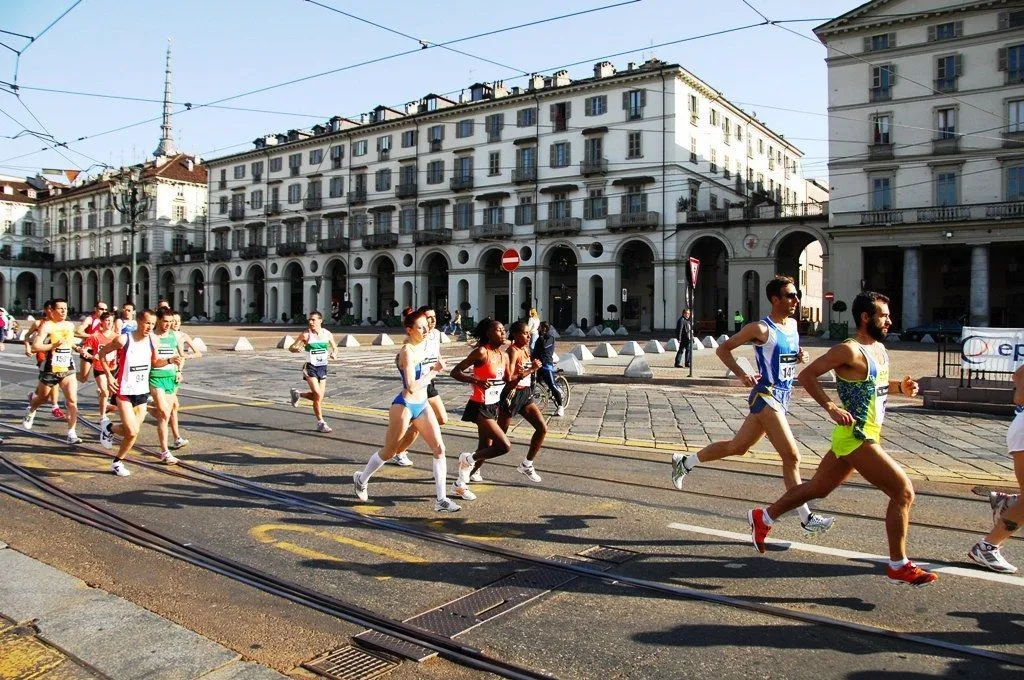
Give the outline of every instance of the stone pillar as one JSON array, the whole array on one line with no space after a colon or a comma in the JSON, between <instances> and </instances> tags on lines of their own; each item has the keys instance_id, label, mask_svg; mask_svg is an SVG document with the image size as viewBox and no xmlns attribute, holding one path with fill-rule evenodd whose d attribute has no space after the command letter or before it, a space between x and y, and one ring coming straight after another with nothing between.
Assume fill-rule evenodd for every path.
<instances>
[{"instance_id":1,"label":"stone pillar","mask_svg":"<svg viewBox=\"0 0 1024 680\"><path fill-rule=\"evenodd\" d=\"M974 326L988 326L990 322L989 311L989 248L986 244L972 247L971 268L970 311L970 324Z\"/></svg>"},{"instance_id":2,"label":"stone pillar","mask_svg":"<svg viewBox=\"0 0 1024 680\"><path fill-rule=\"evenodd\" d=\"M902 324L900 328L905 330L921 324L921 301L920 248L904 248L903 253L903 280L902 289L903 305Z\"/></svg>"},{"instance_id":3,"label":"stone pillar","mask_svg":"<svg viewBox=\"0 0 1024 680\"><path fill-rule=\"evenodd\" d=\"M590 280L591 276L598 272L596 269L591 269L578 265L577 268L576 299L574 301L574 313L573 322L579 325L583 317L587 317L588 327L596 324L596 319L594 318L592 294L590 288Z\"/></svg>"}]
</instances>

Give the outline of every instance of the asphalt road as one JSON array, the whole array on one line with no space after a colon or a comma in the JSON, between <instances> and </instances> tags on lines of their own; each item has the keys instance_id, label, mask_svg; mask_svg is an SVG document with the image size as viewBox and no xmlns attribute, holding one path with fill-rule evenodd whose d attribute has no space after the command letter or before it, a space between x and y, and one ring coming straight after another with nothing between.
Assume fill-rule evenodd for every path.
<instances>
[{"instance_id":1,"label":"asphalt road","mask_svg":"<svg viewBox=\"0 0 1024 680\"><path fill-rule=\"evenodd\" d=\"M912 557L946 569L937 583L922 590L889 586L873 556L885 555L882 494L854 483L820 504L820 510L840 516L833 531L813 544L802 536L795 516L780 524L772 537L782 540L760 557L746 541L745 511L780 494L781 480L762 466L703 467L688 478L682 494L670 486L666 452L569 441L555 441L536 461L543 483L533 484L514 471L526 447L518 440L511 454L484 467L485 483L473 485L480 497L453 516L433 513L429 456L414 454L414 468L385 467L370 483L371 502L361 505L352 493L351 477L383 439L384 420L371 414L331 410L332 435L316 434L308 410L295 410L280 400L257 399L244 382L226 382L221 394L185 389L182 423L191 441L183 459L340 507L538 556L572 556L599 545L636 553L610 571L727 598L740 605L758 603L1005 654L1024 655L1022 577L1000 577L969 567L964 553L990 523L988 504L966 486L919 484L910 540ZM780 618L736 607L580 578L457 637L498 657L568 678L786 677L791 678L1012 677L1022 669L917 643ZM470 549L443 545L283 506L133 464L131 478L113 477L107 457L43 441L33 435L8 433L3 454L75 494L164 533L396 619L405 619L451 601L529 565ZM153 553L0 495L0 535L14 548L133 601L282 672L342 644L361 629ZM1 369L4 423L16 423L33 371L7 365ZM437 660L418 665L406 663L390 677L478 678L481 674ZM466 429L446 428L450 474L458 451L472 448L475 437ZM296 367L284 364L259 375L260 385L286 388ZM41 411L34 432L63 435L65 428ZM94 418L92 387L83 390L85 412ZM1021 562L1022 542L1014 540L1006 551ZM155 444L155 432L147 426L142 444ZM94 434L80 426L79 431L98 450ZM217 371L213 362L189 370Z\"/></svg>"}]
</instances>

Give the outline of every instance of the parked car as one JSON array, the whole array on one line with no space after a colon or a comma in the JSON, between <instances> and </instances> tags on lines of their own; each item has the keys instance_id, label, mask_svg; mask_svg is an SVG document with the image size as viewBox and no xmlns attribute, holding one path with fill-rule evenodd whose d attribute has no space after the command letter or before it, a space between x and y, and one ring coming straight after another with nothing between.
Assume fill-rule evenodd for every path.
<instances>
[{"instance_id":1,"label":"parked car","mask_svg":"<svg viewBox=\"0 0 1024 680\"><path fill-rule=\"evenodd\" d=\"M909 328L900 334L901 340L914 341L919 341L926 335L930 335L935 341L957 341L961 338L963 325L957 320L939 320Z\"/></svg>"}]
</instances>

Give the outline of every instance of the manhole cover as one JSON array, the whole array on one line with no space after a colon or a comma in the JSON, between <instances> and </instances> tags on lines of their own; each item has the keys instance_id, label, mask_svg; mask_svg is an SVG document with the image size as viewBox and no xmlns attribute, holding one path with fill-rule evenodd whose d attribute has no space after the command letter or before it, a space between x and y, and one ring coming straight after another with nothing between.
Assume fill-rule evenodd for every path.
<instances>
[{"instance_id":1,"label":"manhole cover","mask_svg":"<svg viewBox=\"0 0 1024 680\"><path fill-rule=\"evenodd\" d=\"M302 664L303 667L320 675L335 680L367 680L379 677L390 672L399 665L396 663L352 646L348 645L325 654L311 661Z\"/></svg>"}]
</instances>

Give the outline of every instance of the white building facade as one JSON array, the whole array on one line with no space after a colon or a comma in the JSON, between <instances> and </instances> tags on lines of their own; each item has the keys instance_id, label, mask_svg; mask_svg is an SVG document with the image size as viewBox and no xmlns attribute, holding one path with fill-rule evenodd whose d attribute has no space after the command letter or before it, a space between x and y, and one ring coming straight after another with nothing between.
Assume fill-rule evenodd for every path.
<instances>
[{"instance_id":1,"label":"white building facade","mask_svg":"<svg viewBox=\"0 0 1024 680\"><path fill-rule=\"evenodd\" d=\"M527 88L507 88L501 83L473 85L458 101L431 94L398 110L380 106L359 121L336 118L312 129L259 138L251 151L209 160L209 255L205 263L175 265L175 281L207 280L206 313L223 319L278 320L336 304L357 320L394 319L402 307L428 304L472 317L519 318L531 306L556 326L615 319L634 329L671 328L686 301L688 257L697 256L703 263L694 303L697 320L713 323L718 309L742 308L751 315L763 313L763 285L777 270L796 272L801 251L810 241L824 242L826 205L806 205L807 186L800 174L800 151L684 68L654 59L619 72L607 61L595 65L593 77L572 81L566 72L532 78ZM511 246L519 251L523 263L511 279L499 266L500 253Z\"/></svg>"},{"instance_id":2,"label":"white building facade","mask_svg":"<svg viewBox=\"0 0 1024 680\"><path fill-rule=\"evenodd\" d=\"M22 178L0 176L0 268L0 301L10 311L36 309L46 293L53 256L49 253L36 208L38 198L46 193L45 186Z\"/></svg>"},{"instance_id":3,"label":"white building facade","mask_svg":"<svg viewBox=\"0 0 1024 680\"><path fill-rule=\"evenodd\" d=\"M832 268L827 286L847 303L861 289L879 290L890 296L895 328L903 329L934 320L969 319L973 325L1024 326L1024 10L1011 1L946 3L939 0L874 0L814 30L828 50L831 213L830 227Z\"/></svg>"}]
</instances>

